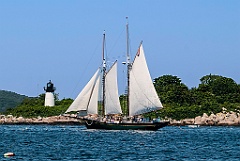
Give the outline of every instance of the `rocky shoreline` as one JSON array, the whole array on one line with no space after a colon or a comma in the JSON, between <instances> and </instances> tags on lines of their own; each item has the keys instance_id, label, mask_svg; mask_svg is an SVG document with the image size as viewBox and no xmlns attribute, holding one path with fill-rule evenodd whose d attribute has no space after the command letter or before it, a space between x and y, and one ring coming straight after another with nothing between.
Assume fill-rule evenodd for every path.
<instances>
[{"instance_id":1,"label":"rocky shoreline","mask_svg":"<svg viewBox=\"0 0 240 161\"><path fill-rule=\"evenodd\" d=\"M0 124L5 125L81 125L84 123L79 120L73 117L58 116L46 117L28 118L19 117L15 117L11 115L6 115L8 116L2 115L1 114L0 120Z\"/></svg>"},{"instance_id":2,"label":"rocky shoreline","mask_svg":"<svg viewBox=\"0 0 240 161\"><path fill-rule=\"evenodd\" d=\"M223 111L222 113L212 114L209 116L205 113L204 112L203 116L197 116L196 118L188 119L184 119L179 121L175 120L170 120L170 125L180 126L191 125L209 126L240 126L240 114L232 111L228 112Z\"/></svg>"},{"instance_id":3,"label":"rocky shoreline","mask_svg":"<svg viewBox=\"0 0 240 161\"><path fill-rule=\"evenodd\" d=\"M227 112L223 111L222 113L212 114L209 117L208 115L204 113L203 116L199 116L195 118L186 119L180 120L169 119L170 123L169 125L172 126L183 126L190 125L211 126L240 126L240 114L235 112ZM15 117L11 115L1 115L0 118L0 124L5 125L83 125L83 122L75 117L75 116L71 117L61 116L43 117L31 118Z\"/></svg>"}]
</instances>

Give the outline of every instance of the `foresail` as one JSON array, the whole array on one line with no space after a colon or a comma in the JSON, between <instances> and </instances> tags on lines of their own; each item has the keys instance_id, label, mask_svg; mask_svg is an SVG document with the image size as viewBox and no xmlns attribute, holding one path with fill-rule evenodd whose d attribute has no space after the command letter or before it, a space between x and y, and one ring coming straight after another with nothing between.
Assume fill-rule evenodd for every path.
<instances>
[{"instance_id":1,"label":"foresail","mask_svg":"<svg viewBox=\"0 0 240 161\"><path fill-rule=\"evenodd\" d=\"M91 97L88 105L87 112L89 114L98 114L98 100L99 96L100 82L100 76L98 76L97 80L93 89Z\"/></svg>"},{"instance_id":2,"label":"foresail","mask_svg":"<svg viewBox=\"0 0 240 161\"><path fill-rule=\"evenodd\" d=\"M122 112L119 99L118 92L117 75L117 61L116 61L111 68L107 73L105 77L105 115L110 114L121 114Z\"/></svg>"},{"instance_id":3,"label":"foresail","mask_svg":"<svg viewBox=\"0 0 240 161\"><path fill-rule=\"evenodd\" d=\"M146 61L142 44L141 44L135 57L134 61L132 65L132 69L130 70L130 74L129 95L129 115L132 116L136 115L153 111L162 108L162 105L155 89L150 75Z\"/></svg>"},{"instance_id":4,"label":"foresail","mask_svg":"<svg viewBox=\"0 0 240 161\"><path fill-rule=\"evenodd\" d=\"M89 103L94 87L97 79L99 75L99 68L87 84L79 94L77 97L70 106L65 113L72 112L72 111L76 111L87 110L87 107Z\"/></svg>"}]
</instances>

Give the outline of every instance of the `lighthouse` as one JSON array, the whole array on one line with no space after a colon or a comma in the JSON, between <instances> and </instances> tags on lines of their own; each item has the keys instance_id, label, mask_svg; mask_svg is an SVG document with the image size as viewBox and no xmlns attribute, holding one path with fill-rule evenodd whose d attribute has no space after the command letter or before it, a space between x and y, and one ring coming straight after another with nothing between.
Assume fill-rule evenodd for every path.
<instances>
[{"instance_id":1,"label":"lighthouse","mask_svg":"<svg viewBox=\"0 0 240 161\"><path fill-rule=\"evenodd\" d=\"M53 86L55 85L51 82L51 79L47 84L46 88L45 86L44 89L46 91L45 96L45 102L44 106L51 106L49 107L55 106L54 93L54 91L57 89Z\"/></svg>"}]
</instances>

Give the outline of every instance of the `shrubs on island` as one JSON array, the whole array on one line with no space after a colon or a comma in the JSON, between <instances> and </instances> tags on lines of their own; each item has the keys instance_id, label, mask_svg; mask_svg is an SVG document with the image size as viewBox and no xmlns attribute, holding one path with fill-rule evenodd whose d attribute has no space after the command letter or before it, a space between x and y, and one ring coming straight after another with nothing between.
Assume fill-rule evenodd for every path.
<instances>
[{"instance_id":1,"label":"shrubs on island","mask_svg":"<svg viewBox=\"0 0 240 161\"><path fill-rule=\"evenodd\" d=\"M170 75L164 75L160 77L154 79L154 85L161 101L163 104L164 108L156 112L145 114L148 117L157 118L155 117L165 118L169 118L173 119L178 120L189 118L194 118L198 116L202 116L205 112L207 115L216 114L222 111L223 106L228 111L232 111L238 113L240 112L240 85L236 83L233 79L217 75L208 74L210 75L203 76L200 80L200 84L196 87L189 89L185 84L181 82L181 79L176 76ZM66 99L58 100L58 96L55 95L56 102L54 107L44 107L44 93L35 98L27 98L23 100L21 104L14 108L7 109L4 114L10 114L15 116L32 117L39 117L37 116L45 117L54 116L58 115L63 114L73 101L72 99ZM126 110L126 96L121 94L120 99L121 105L123 108L123 114Z\"/></svg>"}]
</instances>

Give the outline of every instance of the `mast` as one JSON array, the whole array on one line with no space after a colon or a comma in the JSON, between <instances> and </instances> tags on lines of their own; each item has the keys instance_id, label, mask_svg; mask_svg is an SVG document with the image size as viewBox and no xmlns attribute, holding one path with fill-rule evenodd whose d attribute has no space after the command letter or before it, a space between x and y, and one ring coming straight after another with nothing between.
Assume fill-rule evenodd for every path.
<instances>
[{"instance_id":1,"label":"mast","mask_svg":"<svg viewBox=\"0 0 240 161\"><path fill-rule=\"evenodd\" d=\"M129 52L129 36L128 21L128 17L126 17L127 22L126 27L126 40L127 38L126 44L127 42L126 46L128 47L126 47L127 53L126 51L127 61L127 110L126 115L129 116L129 91L130 87L129 89L130 82L129 79L130 81L130 72L131 66Z\"/></svg>"},{"instance_id":2,"label":"mast","mask_svg":"<svg viewBox=\"0 0 240 161\"><path fill-rule=\"evenodd\" d=\"M102 71L103 69L103 74L102 81L103 89L102 93L103 91L102 95L103 93L102 108L102 114L100 115L104 116L105 114L105 83L106 69L106 64L104 51L105 43L105 31L104 29L103 37L102 52L103 67Z\"/></svg>"}]
</instances>

